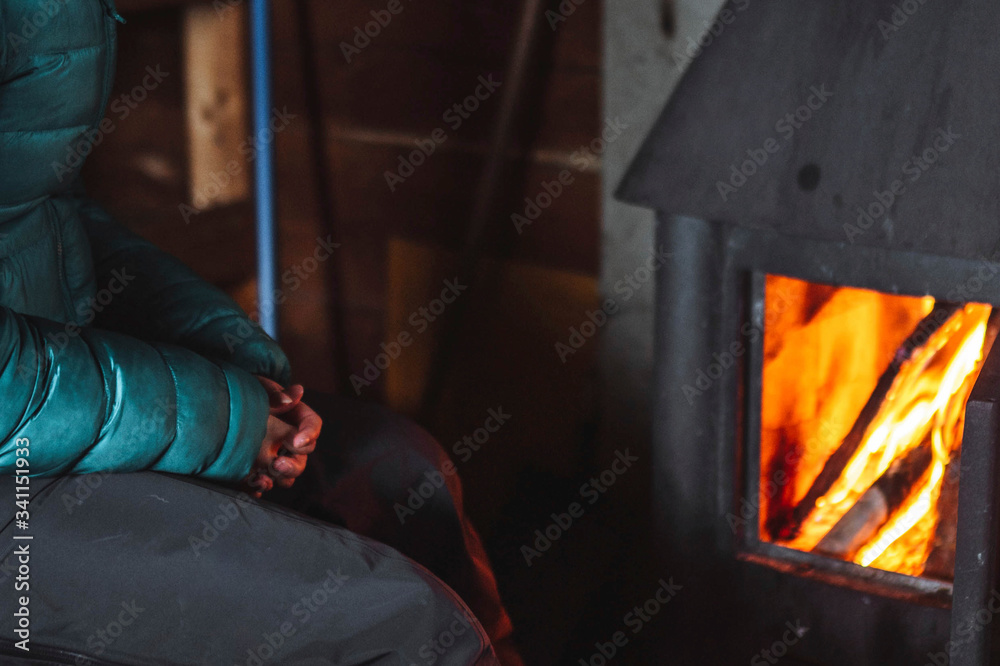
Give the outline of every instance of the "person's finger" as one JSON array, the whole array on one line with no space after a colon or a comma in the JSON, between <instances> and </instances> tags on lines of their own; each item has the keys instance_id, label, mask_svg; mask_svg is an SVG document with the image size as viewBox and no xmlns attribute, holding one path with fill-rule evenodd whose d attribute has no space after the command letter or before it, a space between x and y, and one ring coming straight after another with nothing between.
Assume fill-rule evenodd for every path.
<instances>
[{"instance_id":1,"label":"person's finger","mask_svg":"<svg viewBox=\"0 0 1000 666\"><path fill-rule=\"evenodd\" d=\"M272 477L275 487L284 488L290 488L301 474L304 470L308 456L302 455L297 456L278 456L272 465L271 471Z\"/></svg>"},{"instance_id":2,"label":"person's finger","mask_svg":"<svg viewBox=\"0 0 1000 666\"><path fill-rule=\"evenodd\" d=\"M244 481L241 487L251 497L258 499L262 496L262 492L260 489L261 484L258 478L260 473L255 471L250 474Z\"/></svg>"},{"instance_id":3,"label":"person's finger","mask_svg":"<svg viewBox=\"0 0 1000 666\"><path fill-rule=\"evenodd\" d=\"M296 404L301 401L305 391L303 386L298 384L294 384L286 387L285 392L291 399Z\"/></svg>"},{"instance_id":4,"label":"person's finger","mask_svg":"<svg viewBox=\"0 0 1000 666\"><path fill-rule=\"evenodd\" d=\"M256 471L253 471L244 478L237 486L241 491L252 497L259 498L260 493L253 484L253 482L256 478Z\"/></svg>"},{"instance_id":5,"label":"person's finger","mask_svg":"<svg viewBox=\"0 0 1000 666\"><path fill-rule=\"evenodd\" d=\"M266 377L256 375L257 379L268 394L269 405L271 414L276 415L284 413L293 408L301 399L305 389L298 385L291 386L286 389L276 382Z\"/></svg>"},{"instance_id":6,"label":"person's finger","mask_svg":"<svg viewBox=\"0 0 1000 666\"><path fill-rule=\"evenodd\" d=\"M277 382L269 378L259 375L254 375L258 382L262 385L269 395L275 393L283 392L284 388Z\"/></svg>"},{"instance_id":7,"label":"person's finger","mask_svg":"<svg viewBox=\"0 0 1000 666\"><path fill-rule=\"evenodd\" d=\"M297 431L292 442L293 451L297 453L311 452L315 446L315 441L319 436L322 426L322 418L306 404L301 402L282 416L283 420L296 427Z\"/></svg>"},{"instance_id":8,"label":"person's finger","mask_svg":"<svg viewBox=\"0 0 1000 666\"><path fill-rule=\"evenodd\" d=\"M269 468L272 477L280 485L281 481L287 479L293 479L301 474L304 470L306 465L307 459L307 455L292 455L288 456L279 456L274 459Z\"/></svg>"},{"instance_id":9,"label":"person's finger","mask_svg":"<svg viewBox=\"0 0 1000 666\"><path fill-rule=\"evenodd\" d=\"M262 492L270 491L273 488L274 482L267 474L260 470L258 470L251 475L248 485L255 491L255 495L259 498Z\"/></svg>"},{"instance_id":10,"label":"person's finger","mask_svg":"<svg viewBox=\"0 0 1000 666\"><path fill-rule=\"evenodd\" d=\"M304 388L300 385L293 385L284 389L277 405L273 401L270 405L270 414L277 416L281 416L294 409L300 402L304 393Z\"/></svg>"},{"instance_id":11,"label":"person's finger","mask_svg":"<svg viewBox=\"0 0 1000 666\"><path fill-rule=\"evenodd\" d=\"M296 434L292 439L289 445L289 454L311 454L315 451L317 444L317 439L309 434L304 435Z\"/></svg>"}]
</instances>

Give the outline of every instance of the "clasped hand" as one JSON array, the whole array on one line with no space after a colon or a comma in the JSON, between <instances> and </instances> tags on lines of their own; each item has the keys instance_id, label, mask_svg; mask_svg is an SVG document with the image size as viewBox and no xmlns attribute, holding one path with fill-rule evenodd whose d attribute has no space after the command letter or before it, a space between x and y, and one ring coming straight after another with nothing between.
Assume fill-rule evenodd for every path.
<instances>
[{"instance_id":1,"label":"clasped hand","mask_svg":"<svg viewBox=\"0 0 1000 666\"><path fill-rule=\"evenodd\" d=\"M288 488L305 469L307 458L314 450L322 425L321 417L301 400L305 391L301 385L293 385L287 388L265 377L256 376L268 394L270 407L266 434L250 473L243 481L244 488L256 498L275 487Z\"/></svg>"}]
</instances>

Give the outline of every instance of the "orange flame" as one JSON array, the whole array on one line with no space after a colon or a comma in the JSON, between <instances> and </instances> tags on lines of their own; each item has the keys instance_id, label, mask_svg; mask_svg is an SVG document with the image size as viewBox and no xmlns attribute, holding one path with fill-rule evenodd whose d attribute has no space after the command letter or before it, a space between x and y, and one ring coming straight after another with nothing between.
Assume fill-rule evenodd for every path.
<instances>
[{"instance_id":1,"label":"orange flame","mask_svg":"<svg viewBox=\"0 0 1000 666\"><path fill-rule=\"evenodd\" d=\"M938 520L938 501L948 463L961 444L965 405L981 365L990 305L970 304L954 313L901 367L858 447L836 481L810 511L794 536L778 544L804 551L811 551L897 459L930 441L932 463L904 501L852 559L859 564L919 576L933 545ZM836 436L806 459L809 465L793 471L797 476L794 491L782 499L793 506L804 496L827 460L837 449L860 410L862 401L837 398L816 413L839 420ZM909 299L905 336L915 328L912 321L929 313L932 299ZM767 364L776 357L765 359L765 400L778 389L767 384L788 375L790 366L782 372L768 371ZM869 376L861 383L865 401L874 388ZM863 336L865 327L855 317L853 334ZM883 299L903 299L907 297L876 295ZM765 338L765 350L776 343ZM837 289L843 291L875 294L861 290ZM899 334L889 338L898 347ZM789 278L777 278L787 285ZM822 320L828 326L833 318Z\"/></svg>"}]
</instances>

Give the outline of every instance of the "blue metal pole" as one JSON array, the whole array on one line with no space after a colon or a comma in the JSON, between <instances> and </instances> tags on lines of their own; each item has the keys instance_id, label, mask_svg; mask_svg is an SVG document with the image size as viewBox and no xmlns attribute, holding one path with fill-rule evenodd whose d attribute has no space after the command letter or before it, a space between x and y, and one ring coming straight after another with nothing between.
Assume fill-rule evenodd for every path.
<instances>
[{"instance_id":1,"label":"blue metal pole","mask_svg":"<svg viewBox=\"0 0 1000 666\"><path fill-rule=\"evenodd\" d=\"M257 249L258 311L262 328L273 338L278 338L278 313L274 298L277 272L277 235L275 213L273 131L268 127L272 106L271 74L270 9L268 0L250 0L250 19L253 97L252 101L254 137L257 148L255 164L255 189Z\"/></svg>"}]
</instances>

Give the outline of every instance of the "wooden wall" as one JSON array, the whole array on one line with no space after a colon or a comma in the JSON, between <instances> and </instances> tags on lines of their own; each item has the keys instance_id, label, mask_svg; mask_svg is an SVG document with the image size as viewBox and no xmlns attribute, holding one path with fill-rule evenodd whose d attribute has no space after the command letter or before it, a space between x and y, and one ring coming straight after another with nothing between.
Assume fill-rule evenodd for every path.
<instances>
[{"instance_id":1,"label":"wooden wall","mask_svg":"<svg viewBox=\"0 0 1000 666\"><path fill-rule=\"evenodd\" d=\"M273 1L275 108L293 115L275 136L282 269L305 268L318 238L332 233L340 270L349 373L358 374L402 331L411 330L409 316L441 290L441 276L452 275L499 106L503 85L455 130L442 115L476 90L481 76L503 81L521 3L504 0L461 2L399 0L403 9L347 63L342 47L388 2L312 1L311 33L315 42L331 179L327 185L335 203L335 229L321 224L312 174L299 33L292 0ZM541 568L526 569L518 549L549 510L564 510L565 492L545 503L545 487L560 487L590 467L596 406L595 341L563 361L555 350L598 304L600 157L585 150L600 133L600 3L585 0L563 21L542 25L544 55L534 63L524 117L512 155L525 154L504 186L501 209L492 222L480 278L439 408L422 421L447 446L480 427L490 408L502 407L512 418L468 464L460 465L473 518L489 541L499 567L517 569L517 585L540 585ZM192 190L212 174L189 148L193 135L220 142L215 152L237 160L240 179L253 167L219 127L232 109L232 83L215 68L192 65L184 31L191 19L181 0L117 0L127 23L119 28L120 48L115 97L141 83L146 67L158 65L170 75L123 119L109 111L117 126L93 153L84 172L90 192L124 223L170 251L254 310L253 205L241 196L191 215ZM313 389L334 390L329 274L330 261L284 294L281 340L292 361L296 380ZM439 332L432 326L359 396L415 413ZM415 173L390 191L384 173L440 127L448 137ZM567 169L574 179L533 224L518 234L509 218ZM219 22L247 8L237 0L218 0L212 13ZM199 84L185 77L190 68L209 79ZM572 612L557 619L566 633L572 627ZM544 499L511 509L534 492ZM198 31L213 30L203 19Z\"/></svg>"},{"instance_id":2,"label":"wooden wall","mask_svg":"<svg viewBox=\"0 0 1000 666\"><path fill-rule=\"evenodd\" d=\"M402 3L404 9L348 64L340 48L382 3L312 2L313 28L329 142L325 148L333 167L332 183L345 281L344 290L352 360L366 359L382 339L386 313L387 241L394 236L451 247L457 244L467 223L474 185L482 164L503 86L454 131L441 119L444 111L476 90L479 75L502 80L520 4L493 0L471 3ZM128 23L119 27L120 46L115 96L141 83L146 65L159 65L170 75L124 118L108 110L117 127L90 158L86 172L89 189L122 221L174 251L205 276L238 293L253 276L250 239L236 231L252 228L245 209L194 215L187 225L177 205L190 203L181 2L160 0L120 0L119 6ZM570 163L570 155L598 135L599 4L586 1L555 30L554 64L540 104L528 112L539 124L522 190L531 197ZM292 0L274 1L275 107L296 116L276 138L283 268L302 262L319 232L309 162L302 75ZM597 265L597 172L594 165L519 239L506 213L497 217L494 245L515 245L505 253L514 261L596 275ZM319 343L326 333L317 303L323 300L323 277L319 274L290 296L282 315L293 355L302 343ZM445 129L449 139L395 193L389 191L383 173L438 127ZM333 389L328 363L313 358L296 366L300 378L316 388ZM218 19L244 8L234 0L216 3ZM513 190L507 198L511 212L521 212L523 192Z\"/></svg>"}]
</instances>

